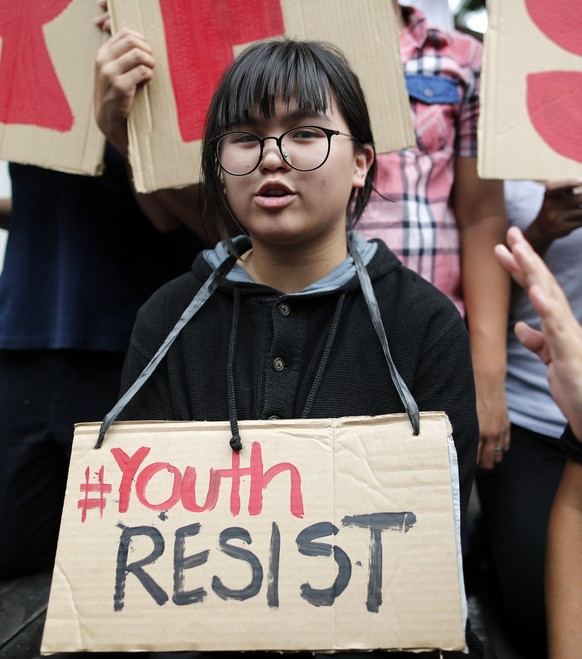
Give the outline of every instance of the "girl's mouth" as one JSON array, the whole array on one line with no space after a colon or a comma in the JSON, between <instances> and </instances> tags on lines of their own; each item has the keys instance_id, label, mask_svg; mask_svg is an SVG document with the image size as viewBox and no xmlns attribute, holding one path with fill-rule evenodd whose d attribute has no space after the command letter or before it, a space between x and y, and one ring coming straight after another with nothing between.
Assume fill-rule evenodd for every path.
<instances>
[{"instance_id":1,"label":"girl's mouth","mask_svg":"<svg viewBox=\"0 0 582 659\"><path fill-rule=\"evenodd\" d=\"M281 208L292 202L295 195L295 193L285 185L273 182L262 185L255 197L256 203L262 208Z\"/></svg>"}]
</instances>

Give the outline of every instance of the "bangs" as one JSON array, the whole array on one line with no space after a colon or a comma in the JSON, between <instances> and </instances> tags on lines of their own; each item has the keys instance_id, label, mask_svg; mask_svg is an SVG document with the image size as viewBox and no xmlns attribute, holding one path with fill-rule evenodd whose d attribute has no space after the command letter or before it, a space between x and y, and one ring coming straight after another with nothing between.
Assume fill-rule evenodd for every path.
<instances>
[{"instance_id":1,"label":"bangs","mask_svg":"<svg viewBox=\"0 0 582 659\"><path fill-rule=\"evenodd\" d=\"M279 42L260 43L250 47L237 59L237 66L231 69L231 74L223 81L231 93L224 94L216 109L214 120L217 134L227 131L234 126L246 123L252 110L257 109L262 117L269 118L274 117L276 101L280 100L288 106L292 99L300 112L307 114L318 114L326 112L330 103L330 83L327 71L330 62L323 62L309 45L295 42L277 41Z\"/></svg>"}]
</instances>

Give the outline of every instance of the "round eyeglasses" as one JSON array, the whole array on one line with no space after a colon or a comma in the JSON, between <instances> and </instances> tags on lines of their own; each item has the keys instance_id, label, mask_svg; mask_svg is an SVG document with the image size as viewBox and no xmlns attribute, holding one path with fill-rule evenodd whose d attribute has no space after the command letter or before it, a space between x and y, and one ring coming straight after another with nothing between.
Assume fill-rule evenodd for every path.
<instances>
[{"instance_id":1,"label":"round eyeglasses","mask_svg":"<svg viewBox=\"0 0 582 659\"><path fill-rule=\"evenodd\" d=\"M266 140L272 139L276 142L283 160L292 168L299 171L312 171L322 166L328 158L331 147L331 137L340 135L355 139L352 135L336 130L314 126L300 126L287 131L278 137L274 136L260 137L251 132L245 131L230 131L213 139L216 143L216 153L218 161L222 169L229 174L236 176L243 176L251 173L257 168L262 160Z\"/></svg>"}]
</instances>

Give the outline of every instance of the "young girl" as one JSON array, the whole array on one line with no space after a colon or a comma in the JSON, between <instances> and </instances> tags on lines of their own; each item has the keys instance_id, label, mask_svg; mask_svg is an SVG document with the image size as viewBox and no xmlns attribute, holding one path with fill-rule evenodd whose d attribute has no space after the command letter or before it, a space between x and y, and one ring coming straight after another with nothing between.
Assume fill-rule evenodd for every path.
<instances>
[{"instance_id":1,"label":"young girl","mask_svg":"<svg viewBox=\"0 0 582 659\"><path fill-rule=\"evenodd\" d=\"M225 240L196 259L192 272L161 288L139 312L123 375L123 390L140 387L123 411L125 419L231 420L233 449L241 450L238 419L321 418L403 412L409 390L421 410L445 410L452 421L459 462L463 513L469 500L478 436L474 391L468 340L463 321L446 296L400 263L382 241L367 242L352 230L370 197L375 171L373 140L367 109L359 82L341 54L328 45L285 40L259 43L248 48L226 72L216 92L208 116L203 149L203 169L207 208ZM376 300L400 380L393 379L368 307ZM149 379L138 377L171 332L175 339ZM189 313L176 325L195 296L214 291L188 323ZM234 219L247 234L231 240L226 232L226 221ZM372 280L366 295L360 283Z\"/></svg>"}]
</instances>

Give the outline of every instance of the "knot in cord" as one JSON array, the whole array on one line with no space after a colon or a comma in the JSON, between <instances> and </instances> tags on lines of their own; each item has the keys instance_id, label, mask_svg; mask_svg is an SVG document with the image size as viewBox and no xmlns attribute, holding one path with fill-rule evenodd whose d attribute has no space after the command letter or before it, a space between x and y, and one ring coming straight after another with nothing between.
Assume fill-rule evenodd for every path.
<instances>
[{"instance_id":1,"label":"knot in cord","mask_svg":"<svg viewBox=\"0 0 582 659\"><path fill-rule=\"evenodd\" d=\"M237 434L232 436L229 443L232 450L236 452L240 452L243 447L240 436L237 432Z\"/></svg>"},{"instance_id":2,"label":"knot in cord","mask_svg":"<svg viewBox=\"0 0 582 659\"><path fill-rule=\"evenodd\" d=\"M238 288L234 286L233 293L233 312L227 362L227 377L228 397L229 419L232 436L230 440L230 445L233 451L239 452L243 447L240 436L238 425L238 420L236 408L234 377L234 364L238 331L238 327L240 312L240 292Z\"/></svg>"}]
</instances>

